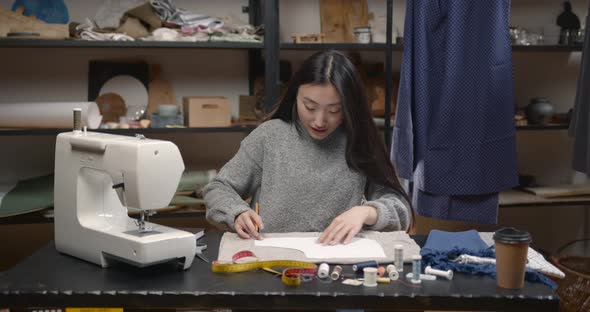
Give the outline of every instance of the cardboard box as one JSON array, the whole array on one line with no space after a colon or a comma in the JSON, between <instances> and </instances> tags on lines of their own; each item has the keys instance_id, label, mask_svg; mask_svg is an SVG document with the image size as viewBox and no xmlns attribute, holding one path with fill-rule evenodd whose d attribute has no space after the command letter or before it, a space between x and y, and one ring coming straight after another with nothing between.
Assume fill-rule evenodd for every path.
<instances>
[{"instance_id":1,"label":"cardboard box","mask_svg":"<svg viewBox=\"0 0 590 312\"><path fill-rule=\"evenodd\" d=\"M231 127L231 104L228 98L224 97L183 97L183 105L185 121L185 125L188 127Z\"/></svg>"},{"instance_id":2,"label":"cardboard box","mask_svg":"<svg viewBox=\"0 0 590 312\"><path fill-rule=\"evenodd\" d=\"M257 113L256 106L258 99L256 96L252 96L240 95L239 98L239 121L254 121L259 120Z\"/></svg>"}]
</instances>

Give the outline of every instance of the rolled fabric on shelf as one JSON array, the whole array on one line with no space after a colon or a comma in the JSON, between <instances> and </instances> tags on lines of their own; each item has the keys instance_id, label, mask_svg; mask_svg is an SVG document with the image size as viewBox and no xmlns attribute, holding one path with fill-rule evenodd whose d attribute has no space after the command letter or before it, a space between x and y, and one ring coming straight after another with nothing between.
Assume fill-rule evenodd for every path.
<instances>
[{"instance_id":1,"label":"rolled fabric on shelf","mask_svg":"<svg viewBox=\"0 0 590 312\"><path fill-rule=\"evenodd\" d=\"M81 127L87 126L90 129L95 129L99 127L102 119L98 106L95 102L30 102L26 103L0 103L0 127L9 128L72 128L73 125L72 112L74 108L81 108Z\"/></svg>"}]
</instances>

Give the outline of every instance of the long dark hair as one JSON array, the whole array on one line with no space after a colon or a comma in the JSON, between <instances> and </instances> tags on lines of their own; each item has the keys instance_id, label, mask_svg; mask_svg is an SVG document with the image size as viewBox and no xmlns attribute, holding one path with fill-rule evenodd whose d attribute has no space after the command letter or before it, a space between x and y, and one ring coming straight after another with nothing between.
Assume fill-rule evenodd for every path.
<instances>
[{"instance_id":1,"label":"long dark hair","mask_svg":"<svg viewBox=\"0 0 590 312\"><path fill-rule=\"evenodd\" d=\"M344 120L342 125L347 135L346 153L345 157L349 168L363 173L370 182L386 186L400 193L408 203L411 216L409 230L414 223L414 216L408 196L398 181L396 172L390 160L384 144L379 134L368 105L366 93L363 83L352 61L345 55L337 51L325 51L315 53L304 62L292 79L285 93L271 114L269 119L279 119L291 123L298 120L296 100L299 88L303 84L323 85L331 83L340 95ZM306 131L299 128L299 123L295 123L299 131Z\"/></svg>"}]
</instances>

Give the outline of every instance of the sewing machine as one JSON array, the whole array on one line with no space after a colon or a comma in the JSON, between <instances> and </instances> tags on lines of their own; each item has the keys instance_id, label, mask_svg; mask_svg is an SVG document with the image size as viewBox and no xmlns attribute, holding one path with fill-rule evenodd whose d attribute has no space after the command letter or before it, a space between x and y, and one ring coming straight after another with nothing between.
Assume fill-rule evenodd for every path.
<instances>
[{"instance_id":1,"label":"sewing machine","mask_svg":"<svg viewBox=\"0 0 590 312\"><path fill-rule=\"evenodd\" d=\"M171 142L148 139L142 136L131 137L83 131L75 131L59 134L56 141L55 164L55 243L58 251L107 267L112 260L122 261L141 267L177 259L185 270L191 266L196 250L196 238L191 233L147 222L152 209L167 207L174 194L184 168L183 161L178 148ZM140 218L136 220L128 216L128 210L139 210Z\"/></svg>"}]
</instances>

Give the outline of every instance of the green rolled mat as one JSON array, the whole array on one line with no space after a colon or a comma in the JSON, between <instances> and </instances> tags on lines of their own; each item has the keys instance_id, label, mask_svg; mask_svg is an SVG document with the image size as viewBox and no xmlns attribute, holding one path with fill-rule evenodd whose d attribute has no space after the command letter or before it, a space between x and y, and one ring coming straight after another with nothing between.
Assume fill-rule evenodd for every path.
<instances>
[{"instance_id":1,"label":"green rolled mat","mask_svg":"<svg viewBox=\"0 0 590 312\"><path fill-rule=\"evenodd\" d=\"M0 217L6 217L28 213L53 207L54 203L54 175L51 174L30 179L19 181L15 187L5 195L0 204ZM216 174L216 170L209 170L207 171L189 171L184 173L179 184L177 191L193 191L199 186L203 186L209 182ZM203 200L188 196L176 195L172 200L171 205L189 205L189 206L201 204Z\"/></svg>"},{"instance_id":2,"label":"green rolled mat","mask_svg":"<svg viewBox=\"0 0 590 312\"><path fill-rule=\"evenodd\" d=\"M177 188L177 192L195 191L197 187L206 185L218 172L215 170L194 170L192 171L187 171L183 173L181 179Z\"/></svg>"},{"instance_id":3,"label":"green rolled mat","mask_svg":"<svg viewBox=\"0 0 590 312\"><path fill-rule=\"evenodd\" d=\"M0 217L7 217L41 210L52 207L54 203L53 199L54 185L54 175L47 175L30 179L19 181L15 187L2 199L0 206Z\"/></svg>"},{"instance_id":4,"label":"green rolled mat","mask_svg":"<svg viewBox=\"0 0 590 312\"><path fill-rule=\"evenodd\" d=\"M174 195L170 203L170 205L175 206L194 206L199 205L204 203L205 202L201 199L196 198L191 196L181 195Z\"/></svg>"}]
</instances>

